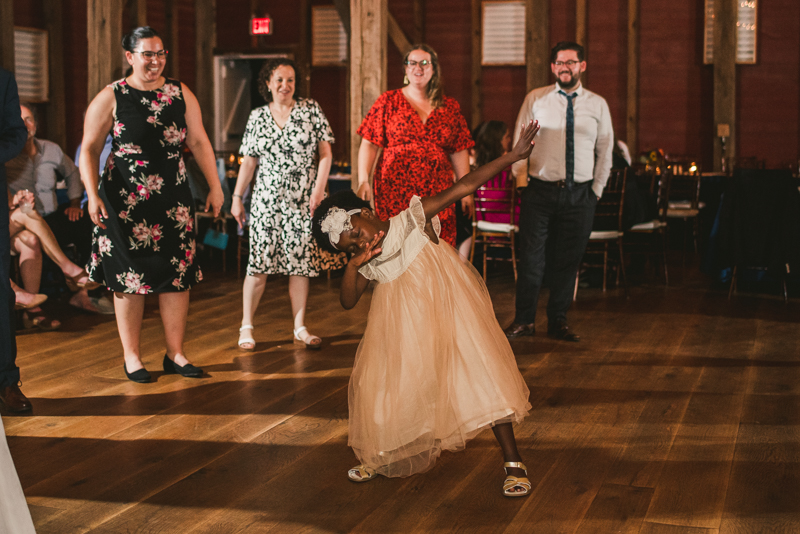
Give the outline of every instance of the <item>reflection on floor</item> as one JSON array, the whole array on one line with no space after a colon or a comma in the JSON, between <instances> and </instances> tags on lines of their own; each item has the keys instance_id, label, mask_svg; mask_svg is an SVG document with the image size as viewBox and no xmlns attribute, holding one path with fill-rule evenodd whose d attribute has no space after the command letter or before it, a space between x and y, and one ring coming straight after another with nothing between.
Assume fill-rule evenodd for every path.
<instances>
[{"instance_id":1,"label":"reflection on floor","mask_svg":"<svg viewBox=\"0 0 800 534\"><path fill-rule=\"evenodd\" d=\"M348 313L338 305L338 280L314 280L307 322L311 331L325 339L322 351L306 351L293 346L286 279L271 279L255 325L256 353L240 353L235 344L240 317L240 282L213 275L193 292L186 354L209 375L195 381L159 372L164 346L157 309L147 306L142 351L155 383L140 385L125 380L114 319L72 314L61 331L19 337L23 389L35 404L33 417L4 417L11 448L39 533L111 532L583 532L712 533L800 531L800 363L799 308L795 300L785 307L778 299L743 296L728 302L724 290L709 290L705 279L688 279L669 289L654 284L634 287L628 301L616 290L582 289L570 315L572 328L585 339L577 344L555 342L542 335L512 342L520 368L531 388L533 411L516 432L535 492L527 499L503 499L501 457L489 431L479 436L462 454L444 454L432 471L406 479L380 479L361 485L350 483L344 474L356 461L347 446L347 383L355 349L366 322L368 299ZM495 275L488 283L502 325L513 318L513 278ZM546 331L543 300L537 331Z\"/></svg>"}]
</instances>

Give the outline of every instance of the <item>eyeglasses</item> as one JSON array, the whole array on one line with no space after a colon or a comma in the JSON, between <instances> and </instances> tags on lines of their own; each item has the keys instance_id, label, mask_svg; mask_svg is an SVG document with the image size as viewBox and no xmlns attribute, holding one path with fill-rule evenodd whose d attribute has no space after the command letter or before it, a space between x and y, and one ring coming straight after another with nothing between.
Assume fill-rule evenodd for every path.
<instances>
[{"instance_id":1,"label":"eyeglasses","mask_svg":"<svg viewBox=\"0 0 800 534\"><path fill-rule=\"evenodd\" d=\"M427 60L417 61L409 60L405 60L405 65L413 68L417 66L419 66L424 69L427 66L432 64L432 61Z\"/></svg>"},{"instance_id":2,"label":"eyeglasses","mask_svg":"<svg viewBox=\"0 0 800 534\"><path fill-rule=\"evenodd\" d=\"M150 51L134 51L131 53L139 53L145 60L150 61L156 57L159 59L165 59L168 54L168 50L161 50L156 52Z\"/></svg>"},{"instance_id":3,"label":"eyeglasses","mask_svg":"<svg viewBox=\"0 0 800 534\"><path fill-rule=\"evenodd\" d=\"M565 65L571 68L572 67L580 63L580 61L570 60L566 61L554 61L553 64L560 67Z\"/></svg>"}]
</instances>

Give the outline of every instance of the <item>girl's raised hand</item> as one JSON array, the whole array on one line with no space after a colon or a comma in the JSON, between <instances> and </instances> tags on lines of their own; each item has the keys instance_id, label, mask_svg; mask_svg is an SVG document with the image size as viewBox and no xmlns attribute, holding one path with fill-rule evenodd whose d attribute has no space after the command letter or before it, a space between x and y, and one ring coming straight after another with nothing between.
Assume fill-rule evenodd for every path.
<instances>
[{"instance_id":1,"label":"girl's raised hand","mask_svg":"<svg viewBox=\"0 0 800 534\"><path fill-rule=\"evenodd\" d=\"M348 263L353 265L354 267L359 268L381 253L382 249L378 247L376 248L378 243L384 235L384 231L379 231L367 245L363 250L353 255L350 259Z\"/></svg>"},{"instance_id":2,"label":"girl's raised hand","mask_svg":"<svg viewBox=\"0 0 800 534\"><path fill-rule=\"evenodd\" d=\"M519 160L528 159L535 144L534 138L540 129L538 121L531 121L522 128L519 139L511 151L511 153L517 161Z\"/></svg>"}]
</instances>

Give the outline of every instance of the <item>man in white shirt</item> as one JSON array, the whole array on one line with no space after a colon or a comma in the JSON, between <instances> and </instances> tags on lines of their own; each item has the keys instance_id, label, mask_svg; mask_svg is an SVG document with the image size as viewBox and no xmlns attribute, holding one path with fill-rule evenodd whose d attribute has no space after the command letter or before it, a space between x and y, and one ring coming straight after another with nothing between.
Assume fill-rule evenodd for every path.
<instances>
[{"instance_id":1,"label":"man in white shirt","mask_svg":"<svg viewBox=\"0 0 800 534\"><path fill-rule=\"evenodd\" d=\"M522 188L520 222L521 253L516 295L516 313L514 322L504 331L509 339L533 335L538 298L546 270L550 295L547 308L549 335L557 339L576 342L580 339L567 325L566 314L570 306L577 272L591 232L596 203L602 194L611 169L614 134L609 109L605 99L581 86L580 79L586 68L583 47L576 43L560 42L551 51L551 69L556 78L556 84L534 90L526 96L517 120L516 138L522 126L531 120L538 120L541 128L537 140L537 148L526 161L517 162L512 168L518 188Z\"/></svg>"}]
</instances>

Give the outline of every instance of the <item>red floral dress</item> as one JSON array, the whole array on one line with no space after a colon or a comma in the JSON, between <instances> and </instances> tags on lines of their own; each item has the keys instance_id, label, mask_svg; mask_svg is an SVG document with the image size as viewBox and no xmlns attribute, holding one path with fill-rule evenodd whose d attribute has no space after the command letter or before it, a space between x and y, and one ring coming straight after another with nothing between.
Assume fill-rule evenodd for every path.
<instances>
[{"instance_id":1,"label":"red floral dress","mask_svg":"<svg viewBox=\"0 0 800 534\"><path fill-rule=\"evenodd\" d=\"M425 197L439 193L453 184L454 174L448 155L470 148L474 145L456 99L445 97L442 105L432 111L424 123L399 89L383 93L373 105L358 130L358 134L368 141L383 148L374 175L374 198L377 215L385 221L407 209L413 196ZM455 247L456 241L455 208L450 206L439 214L442 228L441 237Z\"/></svg>"}]
</instances>

